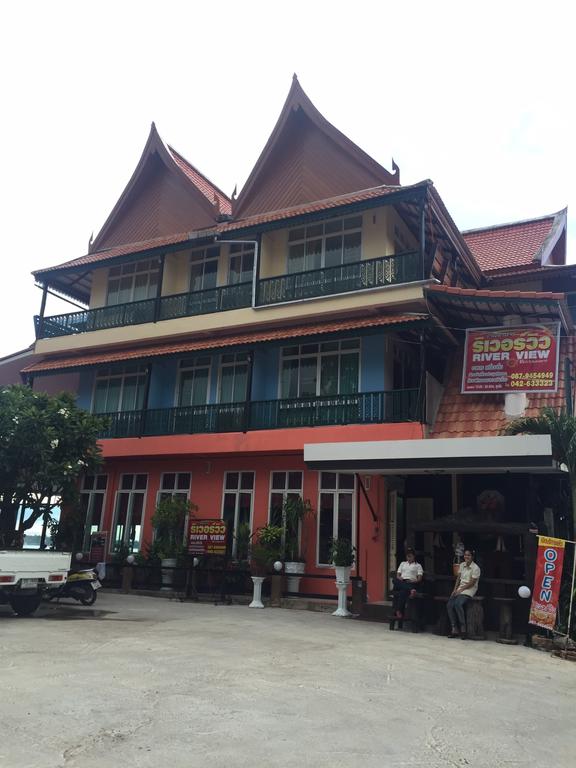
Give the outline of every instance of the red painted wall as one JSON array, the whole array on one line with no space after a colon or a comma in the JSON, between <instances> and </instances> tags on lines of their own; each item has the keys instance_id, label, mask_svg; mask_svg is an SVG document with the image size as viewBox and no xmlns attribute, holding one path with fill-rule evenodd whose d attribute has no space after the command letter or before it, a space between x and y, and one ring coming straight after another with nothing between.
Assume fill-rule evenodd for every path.
<instances>
[{"instance_id":1,"label":"red painted wall","mask_svg":"<svg viewBox=\"0 0 576 768\"><path fill-rule=\"evenodd\" d=\"M267 524L271 471L303 471L303 496L311 501L314 511L318 509L319 473L306 470L301 452L281 455L256 456L252 455L203 458L197 455L168 457L116 459L107 461L104 471L109 475L105 506L104 530L112 531L115 498L121 473L147 473L148 477L143 534L143 542L149 542L152 538L151 520L154 510L162 472L192 472L191 501L198 505L197 517L206 518L221 518L224 475L225 471L255 471L253 507L253 530ZM369 601L382 600L384 595L385 511L385 490L383 477L371 476L368 494L377 517L377 523L373 522L370 510L362 494L356 496L360 503L358 553L357 565L361 576L367 580ZM317 521L316 517L306 521L302 535L306 544L306 573L333 574L333 568L316 566ZM301 582L301 590L313 593L335 595L336 591L333 580L306 579Z\"/></svg>"}]
</instances>

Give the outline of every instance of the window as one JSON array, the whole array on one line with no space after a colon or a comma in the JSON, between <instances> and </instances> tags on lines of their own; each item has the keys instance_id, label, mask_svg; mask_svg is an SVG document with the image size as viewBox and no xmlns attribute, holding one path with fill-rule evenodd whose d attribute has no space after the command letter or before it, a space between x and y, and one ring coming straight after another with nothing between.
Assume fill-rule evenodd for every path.
<instances>
[{"instance_id":1,"label":"window","mask_svg":"<svg viewBox=\"0 0 576 768\"><path fill-rule=\"evenodd\" d=\"M180 361L178 396L178 406L204 405L208 403L208 397L211 361L210 357L200 357L198 358L189 358Z\"/></svg>"},{"instance_id":2,"label":"window","mask_svg":"<svg viewBox=\"0 0 576 768\"><path fill-rule=\"evenodd\" d=\"M284 526L285 522L283 516L283 507L286 499L292 497L302 497L302 472L294 471L296 472L271 472L271 479L269 508L269 525Z\"/></svg>"},{"instance_id":3,"label":"window","mask_svg":"<svg viewBox=\"0 0 576 768\"><path fill-rule=\"evenodd\" d=\"M318 565L330 565L330 544L332 538L344 538L355 544L355 475L341 473L321 472L320 477L319 511L318 518Z\"/></svg>"},{"instance_id":4,"label":"window","mask_svg":"<svg viewBox=\"0 0 576 768\"><path fill-rule=\"evenodd\" d=\"M252 526L252 516L254 481L254 472L225 472L222 519L227 523L229 532L232 537L232 556L237 557L237 544L236 537L240 526L247 526L251 532Z\"/></svg>"},{"instance_id":5,"label":"window","mask_svg":"<svg viewBox=\"0 0 576 768\"><path fill-rule=\"evenodd\" d=\"M143 409L146 378L147 374L145 366L126 366L121 368L100 369L97 373L93 394L92 413L108 413Z\"/></svg>"},{"instance_id":6,"label":"window","mask_svg":"<svg viewBox=\"0 0 576 768\"><path fill-rule=\"evenodd\" d=\"M280 399L322 395L353 394L358 393L359 383L359 369L360 341L356 339L316 344L308 344L284 348L282 352L280 382Z\"/></svg>"},{"instance_id":7,"label":"window","mask_svg":"<svg viewBox=\"0 0 576 768\"><path fill-rule=\"evenodd\" d=\"M147 474L122 474L120 482L120 487L116 494L116 499L113 532L113 551L118 552L124 545L131 552L136 552L140 549L141 543L147 483Z\"/></svg>"},{"instance_id":8,"label":"window","mask_svg":"<svg viewBox=\"0 0 576 768\"><path fill-rule=\"evenodd\" d=\"M393 350L393 389L414 389L419 387L421 375L420 356L419 346L415 345L412 346L396 343Z\"/></svg>"},{"instance_id":9,"label":"window","mask_svg":"<svg viewBox=\"0 0 576 768\"><path fill-rule=\"evenodd\" d=\"M85 553L90 550L91 540L91 535L96 532L102 530L102 523L104 503L107 484L107 475L102 474L84 476L80 496L80 506L82 511L84 522L84 529L82 549Z\"/></svg>"},{"instance_id":10,"label":"window","mask_svg":"<svg viewBox=\"0 0 576 768\"><path fill-rule=\"evenodd\" d=\"M247 244L231 244L230 249L229 274L229 284L232 285L251 281L253 276L254 260L254 246Z\"/></svg>"},{"instance_id":11,"label":"window","mask_svg":"<svg viewBox=\"0 0 576 768\"><path fill-rule=\"evenodd\" d=\"M362 216L355 216L311 225L290 230L288 237L288 272L291 273L319 269L325 267L333 267L361 260L361 240Z\"/></svg>"},{"instance_id":12,"label":"window","mask_svg":"<svg viewBox=\"0 0 576 768\"><path fill-rule=\"evenodd\" d=\"M245 402L247 395L248 369L249 365L248 353L222 354L220 367L219 398L219 403L230 403Z\"/></svg>"},{"instance_id":13,"label":"window","mask_svg":"<svg viewBox=\"0 0 576 768\"><path fill-rule=\"evenodd\" d=\"M157 497L157 503L164 499L176 497L188 500L189 496L191 481L191 473L187 472L174 472L170 473L162 473L160 487Z\"/></svg>"},{"instance_id":14,"label":"window","mask_svg":"<svg viewBox=\"0 0 576 768\"><path fill-rule=\"evenodd\" d=\"M220 250L218 246L208 248L192 252L190 259L190 292L214 289L217 284L218 263Z\"/></svg>"},{"instance_id":15,"label":"window","mask_svg":"<svg viewBox=\"0 0 576 768\"><path fill-rule=\"evenodd\" d=\"M131 262L110 268L108 275L107 305L116 305L153 298L157 295L160 271L160 263L156 258L137 262Z\"/></svg>"}]
</instances>

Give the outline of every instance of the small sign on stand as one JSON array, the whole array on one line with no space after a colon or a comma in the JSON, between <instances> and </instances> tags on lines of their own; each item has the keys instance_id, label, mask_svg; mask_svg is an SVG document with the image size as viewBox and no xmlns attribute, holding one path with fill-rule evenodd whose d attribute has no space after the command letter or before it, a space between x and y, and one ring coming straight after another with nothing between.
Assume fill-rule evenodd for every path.
<instances>
[{"instance_id":1,"label":"small sign on stand","mask_svg":"<svg viewBox=\"0 0 576 768\"><path fill-rule=\"evenodd\" d=\"M90 547L90 552L89 556L90 562L96 562L96 563L105 561L106 555L108 532L106 531L98 531L91 534Z\"/></svg>"}]
</instances>

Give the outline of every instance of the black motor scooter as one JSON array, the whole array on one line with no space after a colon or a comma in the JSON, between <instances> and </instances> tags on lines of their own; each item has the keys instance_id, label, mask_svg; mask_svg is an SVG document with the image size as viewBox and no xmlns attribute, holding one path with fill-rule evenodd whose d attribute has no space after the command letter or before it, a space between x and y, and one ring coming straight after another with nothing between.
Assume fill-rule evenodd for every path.
<instances>
[{"instance_id":1,"label":"black motor scooter","mask_svg":"<svg viewBox=\"0 0 576 768\"><path fill-rule=\"evenodd\" d=\"M56 599L69 597L74 599L86 606L90 606L94 604L97 598L97 591L102 586L99 580L97 572L92 569L69 572L67 581L55 588L46 590L45 595L46 599L50 601Z\"/></svg>"}]
</instances>

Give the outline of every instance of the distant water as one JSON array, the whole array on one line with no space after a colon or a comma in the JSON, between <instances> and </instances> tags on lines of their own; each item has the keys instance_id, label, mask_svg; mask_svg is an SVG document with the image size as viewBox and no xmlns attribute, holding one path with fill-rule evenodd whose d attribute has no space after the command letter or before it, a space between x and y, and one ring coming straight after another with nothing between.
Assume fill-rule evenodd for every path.
<instances>
[{"instance_id":1,"label":"distant water","mask_svg":"<svg viewBox=\"0 0 576 768\"><path fill-rule=\"evenodd\" d=\"M39 549L41 538L40 536L32 535L26 535L24 541L23 549ZM51 539L48 535L46 538L46 548L49 548L51 545Z\"/></svg>"}]
</instances>

